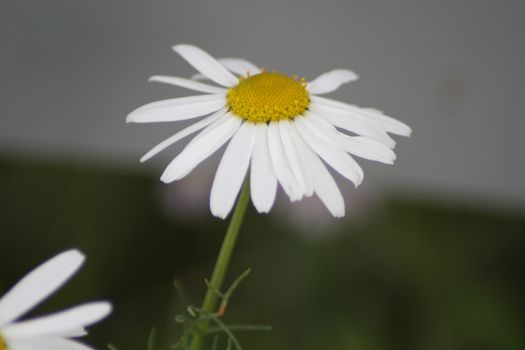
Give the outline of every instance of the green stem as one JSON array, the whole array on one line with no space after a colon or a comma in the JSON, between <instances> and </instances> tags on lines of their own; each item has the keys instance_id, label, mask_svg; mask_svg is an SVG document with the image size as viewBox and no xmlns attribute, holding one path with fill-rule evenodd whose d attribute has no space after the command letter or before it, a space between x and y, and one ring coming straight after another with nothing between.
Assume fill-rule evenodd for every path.
<instances>
[{"instance_id":1,"label":"green stem","mask_svg":"<svg viewBox=\"0 0 525 350\"><path fill-rule=\"evenodd\" d=\"M217 290L221 289L230 260L247 207L250 196L250 189L249 182L247 179L244 184L237 202L230 222L225 235L210 281L210 286ZM200 350L204 342L204 336L208 328L208 321L202 321L196 328L192 341L190 350ZM202 309L207 312L212 313L215 311L218 295L210 288L208 288L203 302Z\"/></svg>"}]
</instances>

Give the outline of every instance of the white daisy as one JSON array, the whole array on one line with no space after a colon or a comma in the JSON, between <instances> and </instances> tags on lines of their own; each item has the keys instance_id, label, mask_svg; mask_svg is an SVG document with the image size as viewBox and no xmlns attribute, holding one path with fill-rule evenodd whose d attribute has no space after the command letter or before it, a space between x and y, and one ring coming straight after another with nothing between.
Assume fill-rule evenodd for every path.
<instances>
[{"instance_id":1,"label":"white daisy","mask_svg":"<svg viewBox=\"0 0 525 350\"><path fill-rule=\"evenodd\" d=\"M179 86L205 93L203 94L154 102L141 107L128 114L127 122L141 123L178 121L206 116L157 145L142 157L140 161L145 161L174 143L191 134L200 131L178 156L174 157L160 178L167 183L183 178L200 163L229 141L216 173L211 192L210 205L213 215L224 219L230 212L250 167L251 200L258 212L267 213L274 203L278 183L293 202L315 193L335 217L343 217L345 212L344 200L325 163L357 186L363 181L363 171L351 155L390 164L395 160L394 148L395 142L388 133L409 136L412 130L405 124L385 115L378 110L362 108L318 96L336 90L340 85L357 80L357 75L351 71L343 69L332 70L309 82L275 72L267 72L246 60L234 58L215 59L201 49L190 45L182 44L172 48L200 73L190 79L168 76L153 76L149 80ZM215 86L197 80L209 79L221 86Z\"/></svg>"},{"instance_id":2,"label":"white daisy","mask_svg":"<svg viewBox=\"0 0 525 350\"><path fill-rule=\"evenodd\" d=\"M75 340L69 339L86 335L86 327L101 320L109 314L112 306L106 302L92 302L49 315L29 320L18 321L18 319L44 300L65 283L80 267L84 261L84 257L78 250L71 250L60 254L49 260L32 271L21 280L8 292L0 300L0 350L86 350L93 349Z\"/></svg>"}]
</instances>

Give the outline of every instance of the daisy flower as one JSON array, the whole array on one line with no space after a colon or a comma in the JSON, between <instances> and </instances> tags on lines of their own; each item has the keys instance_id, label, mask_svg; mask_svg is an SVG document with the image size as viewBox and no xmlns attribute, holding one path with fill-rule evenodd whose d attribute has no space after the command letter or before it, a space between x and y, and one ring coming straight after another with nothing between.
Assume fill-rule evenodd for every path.
<instances>
[{"instance_id":1,"label":"daisy flower","mask_svg":"<svg viewBox=\"0 0 525 350\"><path fill-rule=\"evenodd\" d=\"M8 292L0 300L0 350L90 350L91 348L75 340L69 339L86 335L86 327L101 320L109 314L112 306L106 302L92 302L49 315L29 320L18 321L18 319L44 300L65 283L80 267L84 261L84 257L78 250L71 250L62 253L49 260L32 271L21 280Z\"/></svg>"},{"instance_id":2,"label":"daisy flower","mask_svg":"<svg viewBox=\"0 0 525 350\"><path fill-rule=\"evenodd\" d=\"M393 150L395 142L388 133L409 136L412 130L405 124L374 109L363 108L319 96L334 91L342 85L358 78L356 74L346 69L336 69L323 74L310 82L273 71L269 72L245 60L235 58L215 59L199 48L191 45L181 44L172 48L199 72L192 79L170 76L153 76L149 80L183 87L203 93L198 95L164 100L147 104L131 112L127 117L126 122L142 123L178 121L203 117L192 125L178 132L153 148L142 157L140 161L145 161L174 143L191 134L200 131L189 143L182 152L173 159L160 178L166 183L181 179L222 146L228 143L217 170L211 190L210 207L213 215L224 218L229 215L249 168L251 199L258 212L266 213L273 207L278 183L293 202L316 194L334 217L344 217L345 209L343 197L326 164L357 186L363 181L363 172L353 156L390 164L396 159ZM220 86L212 85L201 81L208 79Z\"/></svg>"}]
</instances>

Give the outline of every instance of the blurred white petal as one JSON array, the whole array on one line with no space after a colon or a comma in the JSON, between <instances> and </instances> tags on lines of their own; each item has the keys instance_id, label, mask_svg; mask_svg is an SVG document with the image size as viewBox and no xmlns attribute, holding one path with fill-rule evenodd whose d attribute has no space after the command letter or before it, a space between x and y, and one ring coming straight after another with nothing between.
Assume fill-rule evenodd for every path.
<instances>
[{"instance_id":1,"label":"blurred white petal","mask_svg":"<svg viewBox=\"0 0 525 350\"><path fill-rule=\"evenodd\" d=\"M77 331L99 321L107 316L111 311L111 305L106 302L95 302L84 305L77 306L67 310L50 315L26 321L10 324L2 329L2 335L7 339L26 338L30 338L46 336L62 336L68 333Z\"/></svg>"},{"instance_id":2,"label":"blurred white petal","mask_svg":"<svg viewBox=\"0 0 525 350\"><path fill-rule=\"evenodd\" d=\"M8 345L8 350L95 350L95 349L79 342L73 340L56 337L39 337L37 338L22 339L18 339L11 341Z\"/></svg>"},{"instance_id":3,"label":"blurred white petal","mask_svg":"<svg viewBox=\"0 0 525 350\"><path fill-rule=\"evenodd\" d=\"M27 275L21 280L7 293L0 299L0 327L1 327L15 320L30 310L62 286L78 270L85 260L84 255L77 250L69 250L58 255L39 266Z\"/></svg>"}]
</instances>

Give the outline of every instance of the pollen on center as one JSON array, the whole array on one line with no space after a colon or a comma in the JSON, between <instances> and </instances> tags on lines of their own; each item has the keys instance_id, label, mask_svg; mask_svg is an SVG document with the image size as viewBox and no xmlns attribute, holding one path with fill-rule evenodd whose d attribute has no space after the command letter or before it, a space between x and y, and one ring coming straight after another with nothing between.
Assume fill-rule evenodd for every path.
<instances>
[{"instance_id":1,"label":"pollen on center","mask_svg":"<svg viewBox=\"0 0 525 350\"><path fill-rule=\"evenodd\" d=\"M302 114L307 108L310 102L309 97L304 78L300 80L275 72L263 72L256 75L246 77L241 77L239 83L234 87L229 89L227 96L228 106L234 114L242 118L255 123L278 121L284 119L292 119Z\"/></svg>"}]
</instances>

